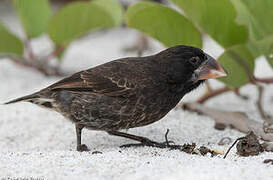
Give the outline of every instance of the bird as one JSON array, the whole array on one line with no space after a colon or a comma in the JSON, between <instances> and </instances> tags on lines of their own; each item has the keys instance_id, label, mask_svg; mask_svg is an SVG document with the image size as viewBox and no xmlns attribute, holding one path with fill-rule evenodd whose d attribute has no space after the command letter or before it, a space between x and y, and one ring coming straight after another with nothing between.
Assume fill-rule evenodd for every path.
<instances>
[{"instance_id":1,"label":"bird","mask_svg":"<svg viewBox=\"0 0 273 180\"><path fill-rule=\"evenodd\" d=\"M111 135L127 138L138 142L138 145L158 147L166 146L166 142L164 143L157 142L144 137L126 133L122 131L151 124L161 119L179 103L183 96L195 89L207 79L216 78L227 76L227 71L212 57L199 48L185 45L178 45L166 49L154 55L139 57L129 57L118 59L78 72L55 83L35 93L6 102L5 104L10 104L22 101L29 102L48 109L56 111L75 124L77 147L77 151L89 151L88 147L81 143L82 128L91 130L104 131Z\"/></svg>"}]
</instances>

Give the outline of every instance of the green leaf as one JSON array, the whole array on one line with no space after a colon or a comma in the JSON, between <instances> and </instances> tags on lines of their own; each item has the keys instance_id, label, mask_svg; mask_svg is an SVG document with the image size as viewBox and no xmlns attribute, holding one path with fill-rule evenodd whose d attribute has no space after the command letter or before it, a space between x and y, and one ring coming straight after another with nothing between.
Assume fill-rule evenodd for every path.
<instances>
[{"instance_id":1,"label":"green leaf","mask_svg":"<svg viewBox=\"0 0 273 180\"><path fill-rule=\"evenodd\" d=\"M131 27L141 31L156 39L168 47L181 44L194 46L198 47L202 47L202 38L200 32L195 28L193 24L182 15L176 11L172 9L155 3L147 2L139 2L129 7L126 13L126 23Z\"/></svg>"},{"instance_id":2,"label":"green leaf","mask_svg":"<svg viewBox=\"0 0 273 180\"><path fill-rule=\"evenodd\" d=\"M99 6L94 3L86 2L75 2L67 5L57 12L52 18L49 23L48 33L50 37L57 46L61 45L66 47L71 41L77 38L86 33L99 28L111 27L115 25L115 23L113 19L107 11L103 7Z\"/></svg>"},{"instance_id":3,"label":"green leaf","mask_svg":"<svg viewBox=\"0 0 273 180\"><path fill-rule=\"evenodd\" d=\"M265 36L273 34L273 20L272 22L273 16L273 1L271 0L241 0L241 1L246 7L251 15L250 17L252 21L253 26L258 32L257 31L259 37L257 37L257 39L261 39L266 37Z\"/></svg>"},{"instance_id":4,"label":"green leaf","mask_svg":"<svg viewBox=\"0 0 273 180\"><path fill-rule=\"evenodd\" d=\"M15 54L19 56L23 55L24 48L23 45L22 41L14 35L9 32L0 21L0 54Z\"/></svg>"},{"instance_id":5,"label":"green leaf","mask_svg":"<svg viewBox=\"0 0 273 180\"><path fill-rule=\"evenodd\" d=\"M123 8L121 4L116 0L94 0L90 2L93 3L99 6L109 13L110 15L113 19L116 26L120 25L122 23L123 17Z\"/></svg>"},{"instance_id":6,"label":"green leaf","mask_svg":"<svg viewBox=\"0 0 273 180\"><path fill-rule=\"evenodd\" d=\"M48 21L51 15L51 11L50 6L48 0L13 0L13 4L22 24L27 36L31 38L36 37L44 33L47 27Z\"/></svg>"},{"instance_id":7,"label":"green leaf","mask_svg":"<svg viewBox=\"0 0 273 180\"><path fill-rule=\"evenodd\" d=\"M249 33L249 39L252 40L257 40L260 35L259 34L259 28L255 27L252 15L249 11L249 10L241 0L231 0L232 4L233 4L235 9L237 13L236 21L240 24L242 24L248 27Z\"/></svg>"},{"instance_id":8,"label":"green leaf","mask_svg":"<svg viewBox=\"0 0 273 180\"><path fill-rule=\"evenodd\" d=\"M273 67L273 34L269 36L265 36L267 37L263 39L258 41L252 41L251 44L257 48L258 48L258 49L261 53L262 54L264 55L271 66Z\"/></svg>"},{"instance_id":9,"label":"green leaf","mask_svg":"<svg viewBox=\"0 0 273 180\"><path fill-rule=\"evenodd\" d=\"M237 45L230 48L225 51L218 59L218 60L223 67L227 70L228 74L228 76L224 78L223 78L218 79L231 87L239 87L243 85L248 82L249 82L249 75L252 75L254 70L254 58L252 54L248 48L244 44L242 45Z\"/></svg>"},{"instance_id":10,"label":"green leaf","mask_svg":"<svg viewBox=\"0 0 273 180\"><path fill-rule=\"evenodd\" d=\"M190 19L200 27L204 31L209 35L221 45L226 48L230 47L237 44L241 44L245 43L248 39L248 30L244 25L240 25L235 21L236 17L236 12L230 0L170 0L184 11L188 18Z\"/></svg>"},{"instance_id":11,"label":"green leaf","mask_svg":"<svg viewBox=\"0 0 273 180\"><path fill-rule=\"evenodd\" d=\"M266 58L271 66L273 67L273 59L271 55L273 51L273 20L272 22L273 16L273 0L261 0L257 1L249 0L231 0L235 7L237 11L238 15L238 21L248 26L249 30L250 38L251 41L248 44L252 51L256 56L265 55Z\"/></svg>"}]
</instances>

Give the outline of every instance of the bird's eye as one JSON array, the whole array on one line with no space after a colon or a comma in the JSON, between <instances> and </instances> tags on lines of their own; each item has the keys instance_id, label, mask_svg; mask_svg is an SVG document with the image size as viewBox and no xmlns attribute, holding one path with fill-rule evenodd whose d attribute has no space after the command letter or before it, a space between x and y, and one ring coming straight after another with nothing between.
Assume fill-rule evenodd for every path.
<instances>
[{"instance_id":1,"label":"bird's eye","mask_svg":"<svg viewBox=\"0 0 273 180\"><path fill-rule=\"evenodd\" d=\"M188 61L193 65L198 65L200 63L200 59L197 55L197 57L193 57Z\"/></svg>"}]
</instances>

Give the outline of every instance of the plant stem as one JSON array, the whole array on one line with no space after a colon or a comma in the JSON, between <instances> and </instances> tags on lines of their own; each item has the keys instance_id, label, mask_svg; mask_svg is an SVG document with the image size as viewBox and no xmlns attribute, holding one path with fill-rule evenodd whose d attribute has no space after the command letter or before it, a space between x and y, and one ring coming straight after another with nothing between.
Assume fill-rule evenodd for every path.
<instances>
[{"instance_id":1,"label":"plant stem","mask_svg":"<svg viewBox=\"0 0 273 180\"><path fill-rule=\"evenodd\" d=\"M42 59L49 61L57 56L63 51L65 47L61 45L58 46L54 49L56 50L54 50L49 54Z\"/></svg>"},{"instance_id":2,"label":"plant stem","mask_svg":"<svg viewBox=\"0 0 273 180\"><path fill-rule=\"evenodd\" d=\"M260 114L263 119L267 119L268 117L263 109L262 105L262 101L263 95L264 90L262 86L257 86L258 90L258 99L256 104L259 112Z\"/></svg>"},{"instance_id":3,"label":"plant stem","mask_svg":"<svg viewBox=\"0 0 273 180\"><path fill-rule=\"evenodd\" d=\"M63 75L58 69L58 68L50 66L46 63L42 62L41 60L37 60L33 61L25 58L14 55L5 54L0 56L0 60L2 58L7 58L11 60L15 63L19 65L33 69L37 71L38 71L46 76L63 76Z\"/></svg>"},{"instance_id":4,"label":"plant stem","mask_svg":"<svg viewBox=\"0 0 273 180\"><path fill-rule=\"evenodd\" d=\"M212 87L210 85L209 80L206 80L205 82L207 89L209 92L212 91Z\"/></svg>"},{"instance_id":5,"label":"plant stem","mask_svg":"<svg viewBox=\"0 0 273 180\"><path fill-rule=\"evenodd\" d=\"M217 90L212 90L208 92L201 97L196 101L199 103L203 103L209 99L216 96L224 93L230 91L231 91L233 90L228 87L222 87L224 88L215 89Z\"/></svg>"},{"instance_id":6,"label":"plant stem","mask_svg":"<svg viewBox=\"0 0 273 180\"><path fill-rule=\"evenodd\" d=\"M27 39L25 41L25 46L28 57L30 60L35 60L36 59L34 54L32 50L31 43L30 45L30 41L31 40Z\"/></svg>"},{"instance_id":7,"label":"plant stem","mask_svg":"<svg viewBox=\"0 0 273 180\"><path fill-rule=\"evenodd\" d=\"M273 77L265 78L259 78L255 77L255 79L254 77L255 81L262 83L264 83L268 84L273 83Z\"/></svg>"},{"instance_id":8,"label":"plant stem","mask_svg":"<svg viewBox=\"0 0 273 180\"><path fill-rule=\"evenodd\" d=\"M262 103L263 96L264 90L263 86L259 85L257 85L258 91L258 99L256 104L258 109L258 111L260 115L264 120L264 122L263 126L264 132L269 133L273 133L273 129L269 127L273 124L273 120L272 117L271 117L267 114L263 108Z\"/></svg>"}]
</instances>

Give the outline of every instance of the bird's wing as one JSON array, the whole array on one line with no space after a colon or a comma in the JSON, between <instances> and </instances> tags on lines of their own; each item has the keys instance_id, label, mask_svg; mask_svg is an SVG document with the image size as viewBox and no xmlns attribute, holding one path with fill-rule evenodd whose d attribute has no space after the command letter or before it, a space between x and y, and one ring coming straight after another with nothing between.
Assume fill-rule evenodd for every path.
<instances>
[{"instance_id":1,"label":"bird's wing","mask_svg":"<svg viewBox=\"0 0 273 180\"><path fill-rule=\"evenodd\" d=\"M114 61L83 71L76 73L71 76L60 81L54 84L49 87L50 90L56 90L65 89L74 92L82 92L103 94L109 96L129 96L137 93L137 90L141 88L141 86L145 86L145 81L151 82L150 77L136 70L131 63L129 63L126 61Z\"/></svg>"}]
</instances>

